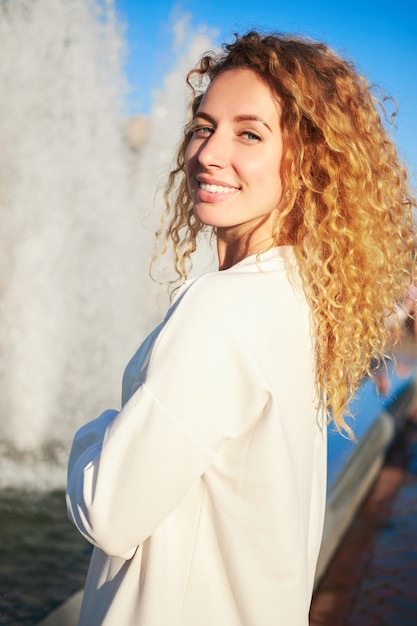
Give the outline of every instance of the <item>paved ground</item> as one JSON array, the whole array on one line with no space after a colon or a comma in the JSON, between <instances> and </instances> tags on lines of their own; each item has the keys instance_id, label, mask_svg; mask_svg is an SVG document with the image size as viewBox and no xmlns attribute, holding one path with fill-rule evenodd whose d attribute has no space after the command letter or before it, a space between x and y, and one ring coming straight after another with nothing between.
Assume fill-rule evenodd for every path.
<instances>
[{"instance_id":1,"label":"paved ground","mask_svg":"<svg viewBox=\"0 0 417 626\"><path fill-rule=\"evenodd\" d=\"M310 626L417 626L417 419L413 417L393 446L383 470L331 563L314 596L310 616Z\"/></svg>"}]
</instances>

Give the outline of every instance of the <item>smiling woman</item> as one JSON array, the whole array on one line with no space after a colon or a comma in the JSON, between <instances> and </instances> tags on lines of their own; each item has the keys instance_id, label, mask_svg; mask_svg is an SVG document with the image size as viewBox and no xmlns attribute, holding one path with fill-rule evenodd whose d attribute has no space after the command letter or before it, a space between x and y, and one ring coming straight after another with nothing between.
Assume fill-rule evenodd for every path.
<instances>
[{"instance_id":1,"label":"smiling woman","mask_svg":"<svg viewBox=\"0 0 417 626\"><path fill-rule=\"evenodd\" d=\"M274 226L277 220L277 213L282 194L280 171L282 154L281 111L280 102L256 73L246 69L236 69L220 75L213 82L201 101L191 126L192 135L185 154L185 162L190 191L196 217L202 223L216 228L220 269L227 269L245 257L263 250L274 243Z\"/></svg>"},{"instance_id":2,"label":"smiling woman","mask_svg":"<svg viewBox=\"0 0 417 626\"><path fill-rule=\"evenodd\" d=\"M413 271L411 210L415 204L366 84L351 66L322 45L288 37L249 33L226 46L220 55L207 54L187 78L193 87L190 116L166 190L164 249L173 246L176 270L182 283L164 320L143 343L124 371L121 411L108 410L76 433L69 462L67 497L69 515L84 536L95 545L85 589L79 625L226 626L306 626L322 532L326 489L326 422L331 417L343 429L345 406L373 362L384 359L385 317L395 315ZM217 240L219 269L188 281L187 268L201 232L210 231Z\"/></svg>"}]
</instances>

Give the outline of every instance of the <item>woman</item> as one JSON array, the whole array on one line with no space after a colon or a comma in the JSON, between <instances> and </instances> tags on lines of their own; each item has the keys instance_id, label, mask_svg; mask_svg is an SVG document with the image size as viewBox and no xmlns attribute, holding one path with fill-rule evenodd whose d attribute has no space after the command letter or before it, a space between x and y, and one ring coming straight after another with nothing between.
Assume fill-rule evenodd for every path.
<instances>
[{"instance_id":1,"label":"woman","mask_svg":"<svg viewBox=\"0 0 417 626\"><path fill-rule=\"evenodd\" d=\"M393 313L410 278L412 255L411 209L415 204L407 189L406 177L383 127L365 81L323 45L288 37L252 33L239 37L220 54L209 53L187 77L193 91L188 124L166 192L167 205L165 247L172 243L176 270L183 283L164 321L145 341L128 366L123 380L123 409L106 413L77 432L70 457L67 497L70 518L95 546L86 585L80 623L85 625L208 626L306 626L325 510L326 472L326 417L331 417L339 429L350 430L344 419L346 406L371 364L384 358L384 318ZM187 269L201 232L209 229L216 237L220 270L187 282Z\"/></svg>"}]
</instances>

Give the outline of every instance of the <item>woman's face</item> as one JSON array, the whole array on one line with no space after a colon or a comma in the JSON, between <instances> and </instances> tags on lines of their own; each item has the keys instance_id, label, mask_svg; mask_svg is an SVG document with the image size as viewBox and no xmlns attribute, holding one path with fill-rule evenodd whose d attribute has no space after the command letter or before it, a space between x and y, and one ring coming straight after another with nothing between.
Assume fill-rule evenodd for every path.
<instances>
[{"instance_id":1,"label":"woman's face","mask_svg":"<svg viewBox=\"0 0 417 626\"><path fill-rule=\"evenodd\" d=\"M213 80L203 98L195 116L192 127L193 133L186 151L185 161L188 184L196 216L200 222L222 229L233 228L245 232L267 222L271 223L282 195L282 186L280 171L283 148L280 121L282 109L279 101L255 73L248 69L240 68L226 71Z\"/></svg>"}]
</instances>

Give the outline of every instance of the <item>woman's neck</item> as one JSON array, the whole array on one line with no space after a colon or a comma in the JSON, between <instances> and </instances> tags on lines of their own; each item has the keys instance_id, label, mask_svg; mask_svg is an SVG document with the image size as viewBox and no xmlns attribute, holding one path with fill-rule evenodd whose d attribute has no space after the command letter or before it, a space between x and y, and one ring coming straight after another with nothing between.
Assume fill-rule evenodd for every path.
<instances>
[{"instance_id":1,"label":"woman's neck","mask_svg":"<svg viewBox=\"0 0 417 626\"><path fill-rule=\"evenodd\" d=\"M250 221L228 227L217 227L216 231L219 266L219 270L226 270L245 258L263 252L273 247L290 244L288 239L276 232L277 222L277 208L269 214L260 217Z\"/></svg>"},{"instance_id":2,"label":"woman's neck","mask_svg":"<svg viewBox=\"0 0 417 626\"><path fill-rule=\"evenodd\" d=\"M276 245L273 237L268 237L262 241L258 240L256 242L244 241L241 238L232 242L225 242L224 239L217 237L217 246L219 265L219 270L226 270L242 260L254 254L260 253Z\"/></svg>"}]
</instances>

